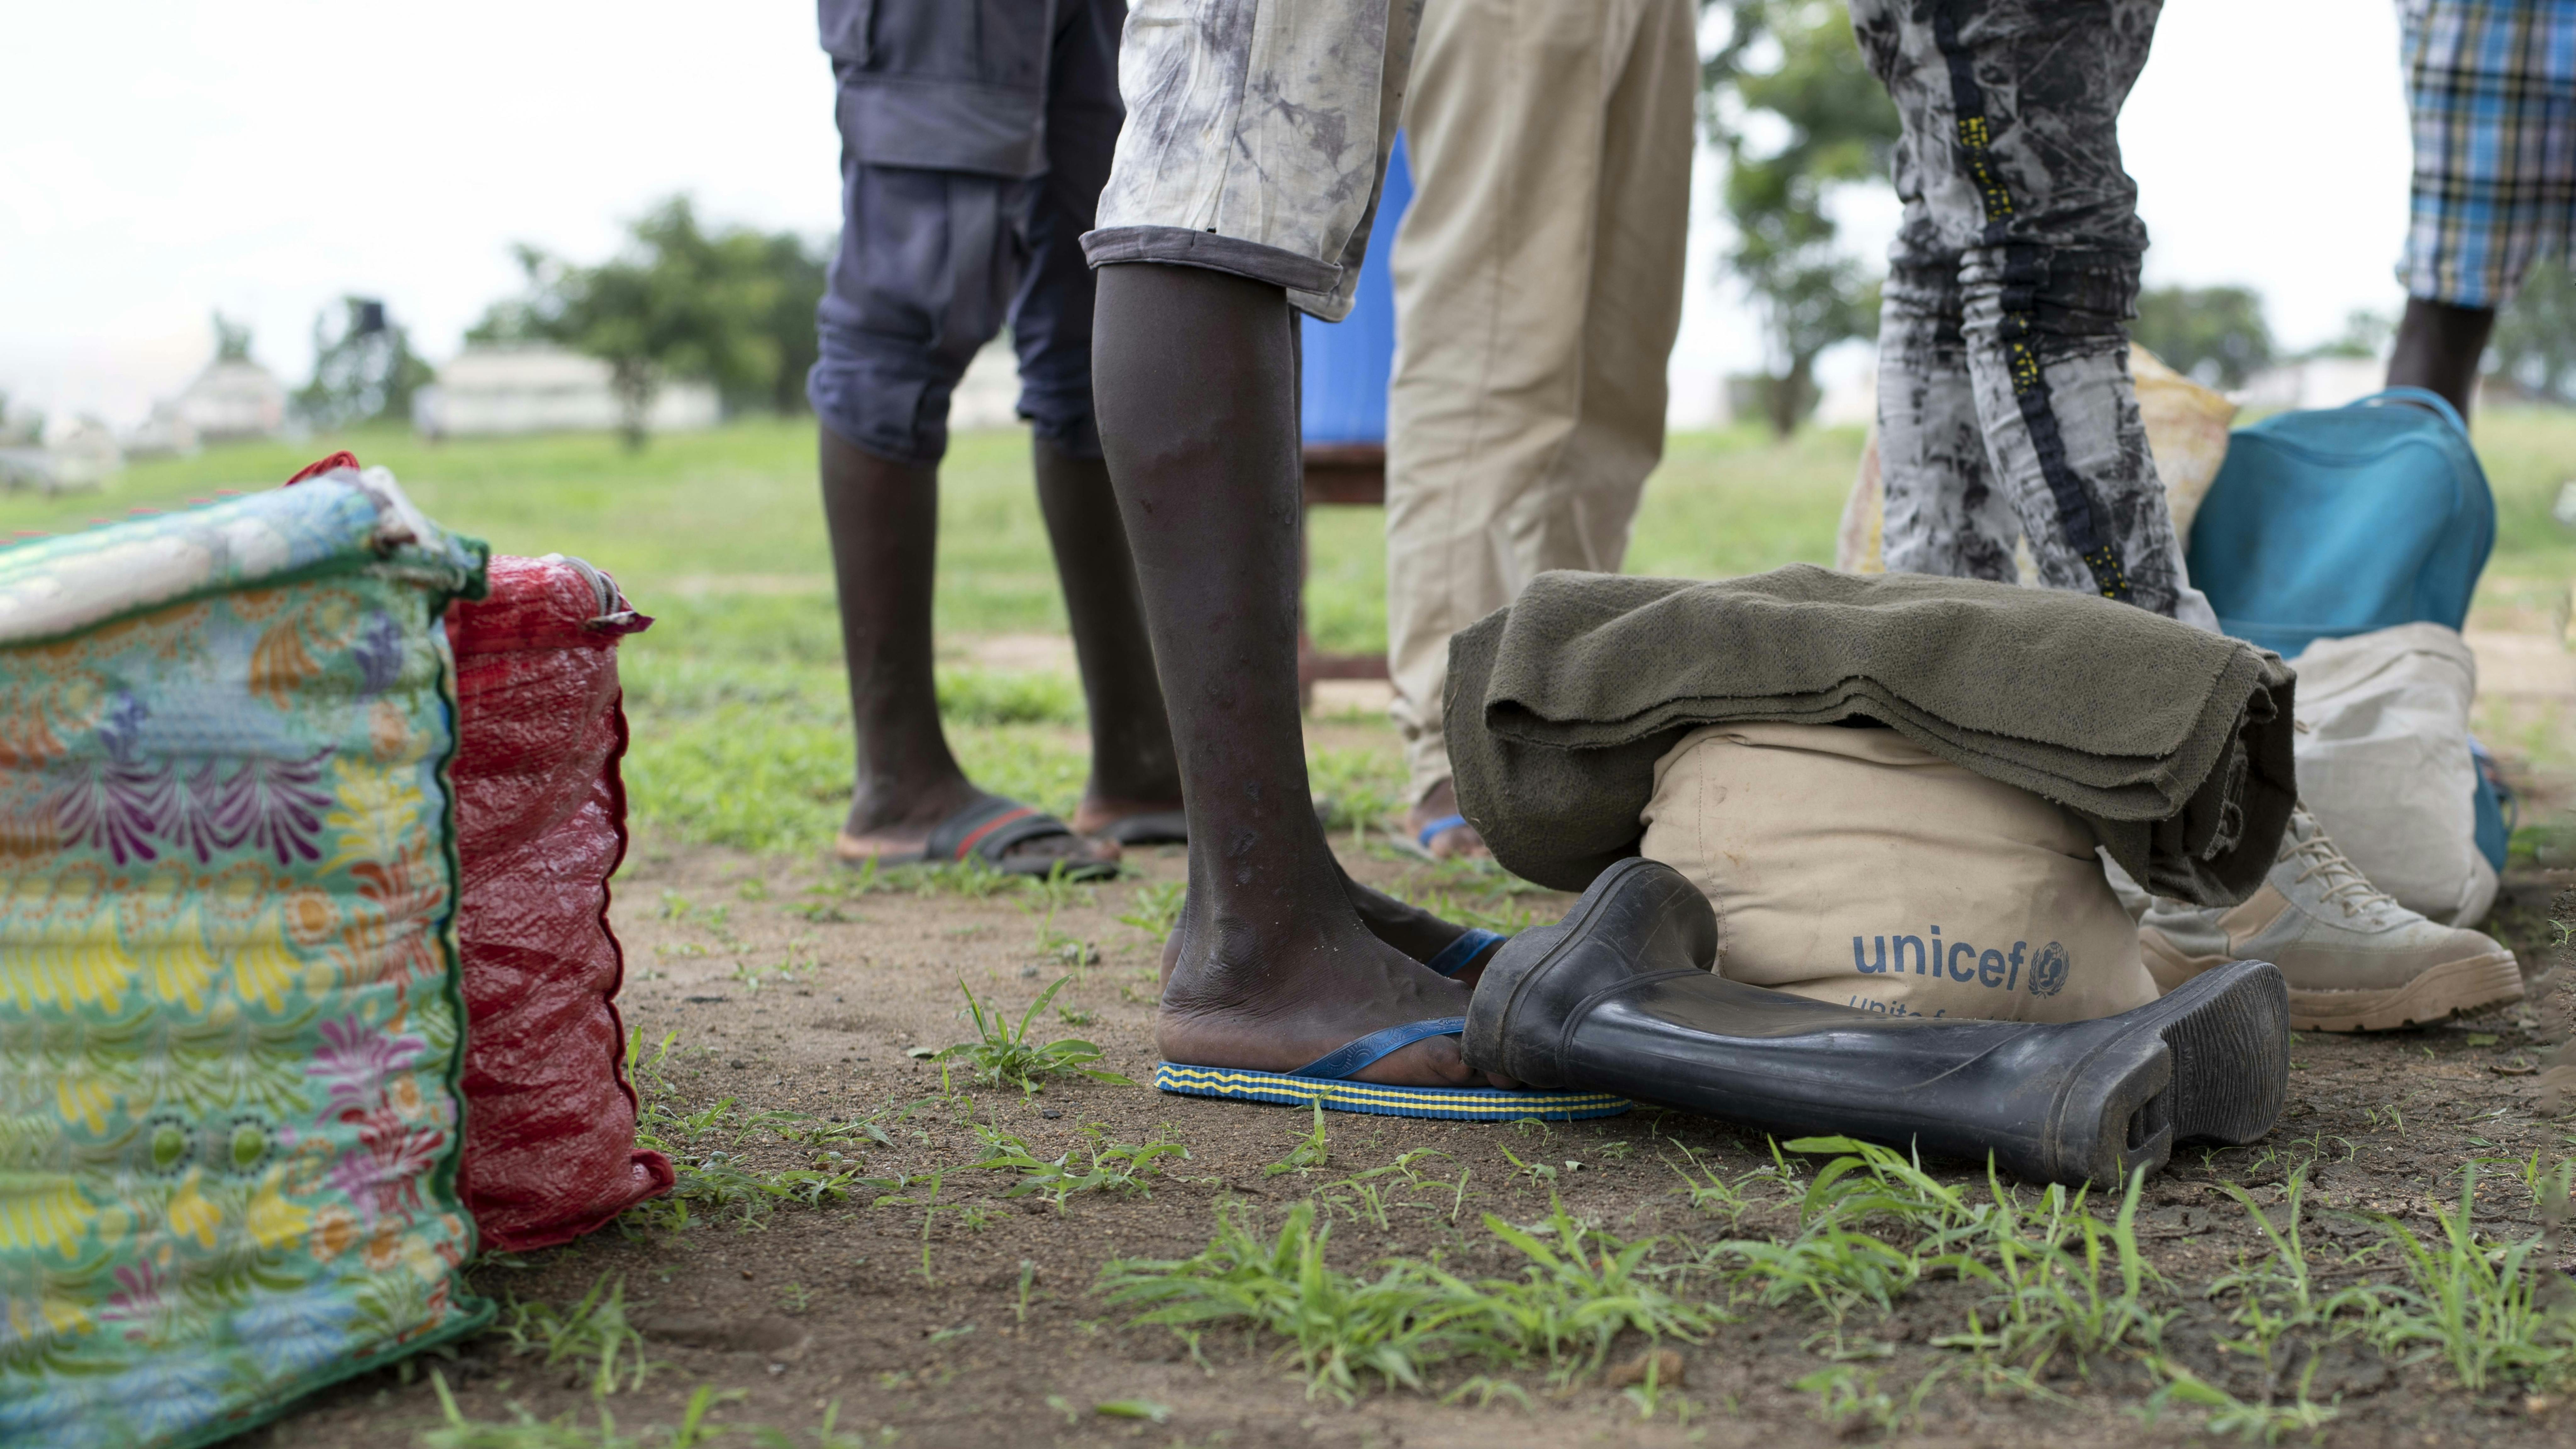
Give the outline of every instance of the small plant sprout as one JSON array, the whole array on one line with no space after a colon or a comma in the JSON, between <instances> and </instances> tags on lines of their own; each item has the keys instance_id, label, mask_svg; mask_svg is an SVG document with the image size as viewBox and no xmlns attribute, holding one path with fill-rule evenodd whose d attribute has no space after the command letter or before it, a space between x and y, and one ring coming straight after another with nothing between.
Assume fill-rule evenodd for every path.
<instances>
[{"instance_id":1,"label":"small plant sprout","mask_svg":"<svg viewBox=\"0 0 2576 1449\"><path fill-rule=\"evenodd\" d=\"M762 965L755 965L747 962L738 964L727 976L753 993L772 983L793 982L810 978L815 969L814 963L800 948L792 946L785 960Z\"/></svg>"},{"instance_id":2,"label":"small plant sprout","mask_svg":"<svg viewBox=\"0 0 2576 1449\"><path fill-rule=\"evenodd\" d=\"M1067 1199L1081 1193L1099 1191L1151 1194L1146 1179L1162 1176L1161 1158L1189 1159L1184 1145L1159 1135L1142 1145L1110 1143L1103 1128L1095 1124L1081 1128L1081 1143L1052 1160L1040 1160L1019 1136L990 1126L975 1128L987 1150L987 1157L970 1165L975 1170L1022 1172L1019 1181L1001 1195L1006 1199L1035 1194L1045 1195L1061 1211ZM1070 1161L1078 1150L1090 1159L1086 1165L1076 1166Z\"/></svg>"},{"instance_id":3,"label":"small plant sprout","mask_svg":"<svg viewBox=\"0 0 2576 1449\"><path fill-rule=\"evenodd\" d=\"M1885 1435L1898 1432L1918 1418L1923 1400L1947 1373L1946 1368L1933 1370L1900 1397L1879 1387L1881 1373L1845 1363L1826 1368L1797 1381L1792 1387L1815 1396L1814 1417L1847 1433L1872 1428Z\"/></svg>"},{"instance_id":4,"label":"small plant sprout","mask_svg":"<svg viewBox=\"0 0 2576 1449\"><path fill-rule=\"evenodd\" d=\"M2338 1336L2358 1328L2374 1307L2381 1290L2362 1284L2329 1294L2320 1293L2301 1232L2308 1167L2305 1163L2292 1172L2284 1189L2282 1218L2286 1226L2277 1226L2244 1189L2230 1182L2221 1185L2246 1211L2254 1227L2270 1244L2273 1252L2259 1265L2240 1264L2237 1272L2217 1278L2206 1291L2211 1299L2233 1295L2236 1301L2228 1320L2243 1330L2241 1337L2219 1341L2221 1349L2250 1357L2263 1368L2263 1406L2271 1405L2281 1391L2283 1375L2290 1365L2285 1340L2291 1334ZM2313 1348L2307 1357L2311 1376L2317 1362ZM2178 1396L2199 1403L2189 1390L2177 1390Z\"/></svg>"},{"instance_id":5,"label":"small plant sprout","mask_svg":"<svg viewBox=\"0 0 2576 1449\"><path fill-rule=\"evenodd\" d=\"M1029 879L1023 899L1015 903L1020 910L1035 919L1034 949L1039 956L1078 968L1098 963L1101 955L1097 947L1055 927L1057 911L1080 895L1087 900L1090 890L1063 880L1061 863L1045 879Z\"/></svg>"},{"instance_id":6,"label":"small plant sprout","mask_svg":"<svg viewBox=\"0 0 2576 1449\"><path fill-rule=\"evenodd\" d=\"M513 1355L541 1355L544 1367L579 1366L594 1398L603 1398L623 1387L629 1390L641 1389L653 1364L645 1358L643 1337L628 1321L623 1297L624 1279L602 1275L578 1304L564 1310L542 1302L511 1301L494 1328L509 1341Z\"/></svg>"},{"instance_id":7,"label":"small plant sprout","mask_svg":"<svg viewBox=\"0 0 2576 1449\"><path fill-rule=\"evenodd\" d=\"M1177 923L1184 899L1185 885L1179 882L1141 884L1131 895L1129 909L1116 918L1120 922L1146 935L1159 947L1166 942Z\"/></svg>"},{"instance_id":8,"label":"small plant sprout","mask_svg":"<svg viewBox=\"0 0 2576 1449\"><path fill-rule=\"evenodd\" d=\"M927 1182L928 1192L918 1196L882 1195L872 1203L871 1207L914 1206L923 1209L920 1271L925 1283L935 1285L937 1281L932 1270L932 1254L931 1232L937 1214L942 1211L958 1211L958 1205L942 1205L938 1201L944 1186L945 1170L940 1170L895 1183L895 1187L907 1187L919 1182Z\"/></svg>"},{"instance_id":9,"label":"small plant sprout","mask_svg":"<svg viewBox=\"0 0 2576 1449\"><path fill-rule=\"evenodd\" d=\"M1032 1040L1030 1026L1071 978L1067 975L1046 987L1014 1026L998 1009L991 1010L960 980L977 1032L977 1040L952 1046L934 1054L936 1060L961 1059L971 1067L975 1079L990 1085L1015 1085L1026 1095L1041 1091L1047 1077L1076 1074L1113 1085L1136 1086L1132 1080L1115 1073L1086 1066L1104 1054L1089 1041L1067 1038L1039 1044Z\"/></svg>"},{"instance_id":10,"label":"small plant sprout","mask_svg":"<svg viewBox=\"0 0 2576 1449\"><path fill-rule=\"evenodd\" d=\"M2477 1172L2474 1166L2463 1172L2458 1210L2434 1206L2440 1236L2429 1244L2395 1218L2373 1213L2408 1280L2404 1286L2388 1288L2374 1306L2369 1333L2388 1352L2423 1344L2445 1361L2462 1387L2479 1392L2500 1376L2535 1384L2561 1381L2576 1365L2576 1314L2565 1292L2552 1290L2560 1278L2542 1255L2545 1237L2535 1236L2507 1244L2482 1241L2473 1226ZM2543 1216L2555 1218L2564 1213L2564 1199L2557 1195Z\"/></svg>"},{"instance_id":11,"label":"small plant sprout","mask_svg":"<svg viewBox=\"0 0 2576 1449\"><path fill-rule=\"evenodd\" d=\"M2104 1224L2087 1210L2085 1191L2069 1196L2062 1186L2051 1185L2027 1213L2014 1193L2003 1187L1990 1162L1989 1182L1994 1204L1983 1212L1972 1252L1949 1254L1943 1261L1963 1278L1983 1280L1996 1291L1987 1305L1998 1312L1993 1330L1987 1331L1972 1310L1968 1331L1934 1341L2017 1362L2037 1376L2058 1353L2068 1354L2083 1373L2092 1359L2123 1350L2153 1354L2173 1313L2151 1312L2141 1300L2146 1287L2157 1278L2139 1249L2133 1222L2145 1170L2133 1173L2113 1223ZM2107 1258L2118 1276L2111 1285L2102 1280Z\"/></svg>"},{"instance_id":12,"label":"small plant sprout","mask_svg":"<svg viewBox=\"0 0 2576 1449\"><path fill-rule=\"evenodd\" d=\"M2312 1356L2291 1404L2243 1402L2179 1365L2160 1358L2150 1359L2150 1367L2166 1381L2133 1414L2152 1425L2167 1403L2180 1402L2207 1409L2205 1428L2213 1435L2229 1435L2248 1442L2276 1444L2293 1433L2307 1434L2312 1440L2341 1413L2338 1408L2313 1402L2309 1394L2320 1360Z\"/></svg>"},{"instance_id":13,"label":"small plant sprout","mask_svg":"<svg viewBox=\"0 0 2576 1449\"><path fill-rule=\"evenodd\" d=\"M1265 1166L1262 1173L1266 1177L1305 1172L1328 1165L1329 1154L1326 1128L1320 1101L1309 1103L1313 1113L1311 1129L1284 1158Z\"/></svg>"}]
</instances>

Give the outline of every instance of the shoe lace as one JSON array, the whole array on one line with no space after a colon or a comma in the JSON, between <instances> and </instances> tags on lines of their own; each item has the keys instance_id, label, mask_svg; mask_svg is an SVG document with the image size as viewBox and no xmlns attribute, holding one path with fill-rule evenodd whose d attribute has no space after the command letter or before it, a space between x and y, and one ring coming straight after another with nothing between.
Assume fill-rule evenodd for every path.
<instances>
[{"instance_id":1,"label":"shoe lace","mask_svg":"<svg viewBox=\"0 0 2576 1449\"><path fill-rule=\"evenodd\" d=\"M2296 878L2297 884L2321 877L2320 902L2339 904L2347 918L2358 916L2383 904L2396 905L2395 899L2376 887L2338 848L2316 820L2302 807L2294 830L2285 832L2280 861L2305 861L2306 867ZM2305 826L2305 837L2300 839L2297 826Z\"/></svg>"}]
</instances>

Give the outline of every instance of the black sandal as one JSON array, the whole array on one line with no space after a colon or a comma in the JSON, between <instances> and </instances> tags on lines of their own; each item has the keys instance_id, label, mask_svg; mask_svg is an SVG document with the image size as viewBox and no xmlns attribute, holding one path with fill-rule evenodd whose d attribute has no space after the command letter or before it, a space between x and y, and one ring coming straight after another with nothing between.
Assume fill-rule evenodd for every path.
<instances>
[{"instance_id":1,"label":"black sandal","mask_svg":"<svg viewBox=\"0 0 2576 1449\"><path fill-rule=\"evenodd\" d=\"M872 860L882 866L959 862L973 855L987 867L1007 875L1044 878L1060 871L1066 880L1085 881L1116 877L1120 869L1117 855L1011 857L1007 852L1031 841L1061 837L1080 839L1068 825L1052 815L1004 797L987 794L935 826L920 852L862 854L836 850L836 857L845 867L858 868Z\"/></svg>"}]
</instances>

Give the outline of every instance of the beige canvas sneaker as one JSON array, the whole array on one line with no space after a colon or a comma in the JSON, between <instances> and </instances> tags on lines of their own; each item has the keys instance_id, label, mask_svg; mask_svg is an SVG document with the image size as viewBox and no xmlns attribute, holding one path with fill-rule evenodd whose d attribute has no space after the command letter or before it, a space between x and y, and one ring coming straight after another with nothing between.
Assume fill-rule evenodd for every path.
<instances>
[{"instance_id":1,"label":"beige canvas sneaker","mask_svg":"<svg viewBox=\"0 0 2576 1449\"><path fill-rule=\"evenodd\" d=\"M2393 1029L2522 998L2524 985L2514 955L2484 933L2437 925L2374 888L2327 836L2303 805L2295 809L2275 865L2253 897L2230 909L2201 908L2159 898L2140 923L2140 944L2149 971L2164 992L2227 960L2260 960L2275 963L2287 978L2291 1029L2343 1032Z\"/></svg>"}]
</instances>

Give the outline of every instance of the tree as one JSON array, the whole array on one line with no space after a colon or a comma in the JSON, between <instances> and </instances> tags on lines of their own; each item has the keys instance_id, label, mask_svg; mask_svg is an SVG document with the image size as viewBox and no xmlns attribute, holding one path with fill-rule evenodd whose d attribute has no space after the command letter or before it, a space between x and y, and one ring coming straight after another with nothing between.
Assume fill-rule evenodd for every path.
<instances>
[{"instance_id":1,"label":"tree","mask_svg":"<svg viewBox=\"0 0 2576 1449\"><path fill-rule=\"evenodd\" d=\"M317 314L313 331L316 358L312 380L296 394L295 402L306 417L319 426L332 427L409 416L413 393L433 379L432 369L409 348L407 330L391 322L382 301L345 295L341 300L343 319L336 336L330 331L330 310Z\"/></svg>"},{"instance_id":2,"label":"tree","mask_svg":"<svg viewBox=\"0 0 2576 1449\"><path fill-rule=\"evenodd\" d=\"M2395 326L2394 321L2386 314L2369 309L2354 309L2347 313L2343 331L2334 338L2309 350L2304 356L2322 358L2375 359L2385 355Z\"/></svg>"},{"instance_id":3,"label":"tree","mask_svg":"<svg viewBox=\"0 0 2576 1449\"><path fill-rule=\"evenodd\" d=\"M765 234L738 226L711 233L701 227L689 198L678 195L632 224L626 253L597 266L583 267L522 243L515 251L528 281L525 295L494 305L466 337L476 342L551 341L606 360L629 447L642 447L652 401L666 377L702 378L713 383L728 407L764 406L790 413L802 405L802 380L815 355L813 309L823 290L822 252L791 233Z\"/></svg>"},{"instance_id":4,"label":"tree","mask_svg":"<svg viewBox=\"0 0 2576 1449\"><path fill-rule=\"evenodd\" d=\"M2576 403L2576 280L2562 263L2544 260L2531 266L2515 296L2499 311L2484 369L2488 375L2506 381L2535 398L2561 403Z\"/></svg>"},{"instance_id":5,"label":"tree","mask_svg":"<svg viewBox=\"0 0 2576 1449\"><path fill-rule=\"evenodd\" d=\"M1814 362L1824 350L1844 340L1876 336L1878 285L1858 260L1842 252L1828 203L1836 186L1885 177L1900 127L1894 106L1860 55L1845 8L1819 0L1704 0L1704 7L1726 10L1733 24L1725 44L1702 67L1707 130L1729 159L1723 204L1737 234L1726 264L1755 297L1768 333L1767 411L1776 435L1787 437L1815 402Z\"/></svg>"},{"instance_id":6,"label":"tree","mask_svg":"<svg viewBox=\"0 0 2576 1449\"><path fill-rule=\"evenodd\" d=\"M218 310L212 314L212 327L215 335L217 361L249 361L253 334L248 324L229 320Z\"/></svg>"},{"instance_id":7,"label":"tree","mask_svg":"<svg viewBox=\"0 0 2576 1449\"><path fill-rule=\"evenodd\" d=\"M2230 285L2201 288L2167 287L2141 291L2130 337L2169 365L2206 386L2234 388L2272 361L2275 349L2259 293L2247 287Z\"/></svg>"}]
</instances>

